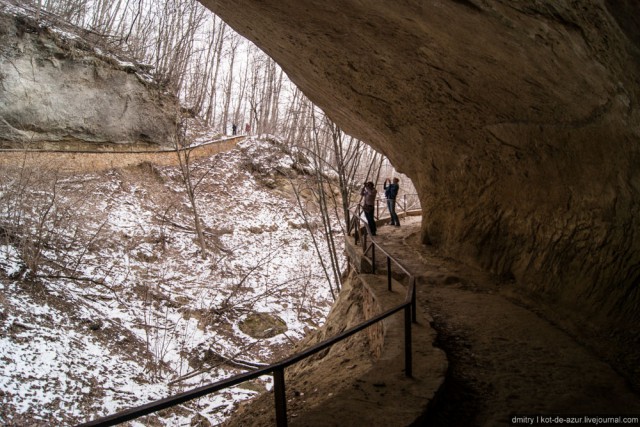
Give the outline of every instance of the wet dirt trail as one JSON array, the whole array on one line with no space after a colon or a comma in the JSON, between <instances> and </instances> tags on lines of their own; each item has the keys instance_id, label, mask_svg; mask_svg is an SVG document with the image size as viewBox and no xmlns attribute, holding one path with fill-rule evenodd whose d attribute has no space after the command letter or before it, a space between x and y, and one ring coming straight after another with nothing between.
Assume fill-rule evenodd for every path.
<instances>
[{"instance_id":1,"label":"wet dirt trail","mask_svg":"<svg viewBox=\"0 0 640 427\"><path fill-rule=\"evenodd\" d=\"M414 425L445 426L489 426L512 425L513 417L519 415L577 415L640 414L640 397L630 389L622 377L593 353L570 336L534 312L511 301L501 293L500 284L489 275L440 256L425 246L419 244L420 217L403 219L402 227L379 226L378 238L389 252L401 259L410 270L417 273L419 309L432 319L431 324L438 333L438 345L448 354L449 368L446 382L429 412Z\"/></svg>"}]
</instances>

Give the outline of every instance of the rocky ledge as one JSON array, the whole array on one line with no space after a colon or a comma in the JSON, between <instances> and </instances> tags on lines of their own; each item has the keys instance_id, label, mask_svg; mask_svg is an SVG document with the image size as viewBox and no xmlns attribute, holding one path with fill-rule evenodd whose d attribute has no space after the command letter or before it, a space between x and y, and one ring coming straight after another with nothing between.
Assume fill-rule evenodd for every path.
<instances>
[{"instance_id":1,"label":"rocky ledge","mask_svg":"<svg viewBox=\"0 0 640 427\"><path fill-rule=\"evenodd\" d=\"M151 81L148 67L129 61L124 61L88 42L87 38L73 33L67 28L63 31L51 23L36 21L15 11L0 9L0 146L7 148L41 148L52 142L63 148L70 143L83 142L91 144L121 144L166 145L176 128L176 119L180 111L178 101Z\"/></svg>"}]
</instances>

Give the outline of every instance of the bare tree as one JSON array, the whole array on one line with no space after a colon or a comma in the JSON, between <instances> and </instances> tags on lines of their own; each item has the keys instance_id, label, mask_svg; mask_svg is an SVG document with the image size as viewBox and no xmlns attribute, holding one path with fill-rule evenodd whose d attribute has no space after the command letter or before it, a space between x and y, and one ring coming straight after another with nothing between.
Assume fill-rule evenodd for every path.
<instances>
[{"instance_id":1,"label":"bare tree","mask_svg":"<svg viewBox=\"0 0 640 427\"><path fill-rule=\"evenodd\" d=\"M82 263L87 251L87 246L98 239L104 225L97 227L97 231L87 232L86 227L87 218L83 212L86 212L87 194L93 194L93 188L83 185L75 187L72 194L61 195L73 176L62 176L58 170L59 165L49 160L45 162L26 162L26 153L20 165L4 168L0 174L0 244L8 244L19 252L22 266L21 270L15 273L15 278L22 278L33 281L41 278L63 277L78 280Z\"/></svg>"},{"instance_id":2,"label":"bare tree","mask_svg":"<svg viewBox=\"0 0 640 427\"><path fill-rule=\"evenodd\" d=\"M184 126L180 126L174 136L174 144L175 150L179 163L180 171L192 212L196 235L202 259L206 259L207 255L207 245L196 201L196 189L199 183L204 177L204 176L197 180L192 176L191 157L192 150L189 146L186 136L186 130ZM184 124L184 120L180 122Z\"/></svg>"},{"instance_id":3,"label":"bare tree","mask_svg":"<svg viewBox=\"0 0 640 427\"><path fill-rule=\"evenodd\" d=\"M229 66L227 72L227 77L225 81L223 104L222 127L224 127L229 121L229 114L232 97L232 93L234 74L234 69L235 61L240 39L238 35L234 33L229 38L230 41L228 49L228 53L230 57L229 62ZM234 113L232 121L237 124L238 118Z\"/></svg>"},{"instance_id":4,"label":"bare tree","mask_svg":"<svg viewBox=\"0 0 640 427\"><path fill-rule=\"evenodd\" d=\"M326 179L326 175L322 172L325 168L321 156L317 154L321 151L320 136L320 130L316 123L316 115L312 113L313 131L313 141L315 154L313 158L317 188L316 195L317 202L320 208L324 234L329 251L329 257L335 286L339 291L340 287L341 268L333 232L333 222L330 216L330 207L327 195L326 187L332 185Z\"/></svg>"},{"instance_id":5,"label":"bare tree","mask_svg":"<svg viewBox=\"0 0 640 427\"><path fill-rule=\"evenodd\" d=\"M236 98L235 102L236 104L234 112L234 118L240 122L244 122L251 130L251 125L250 121L243 112L246 107L246 100L245 98L249 72L249 65L245 64L242 73L241 71L242 78L238 82L238 86L236 92Z\"/></svg>"},{"instance_id":6,"label":"bare tree","mask_svg":"<svg viewBox=\"0 0 640 427\"><path fill-rule=\"evenodd\" d=\"M220 72L223 48L225 37L224 35L227 28L226 24L222 20L218 20L216 35L213 40L213 44L215 48L215 65L213 74L210 85L210 93L208 105L205 115L206 124L212 125L215 123L216 117L216 107L217 85L218 76Z\"/></svg>"},{"instance_id":7,"label":"bare tree","mask_svg":"<svg viewBox=\"0 0 640 427\"><path fill-rule=\"evenodd\" d=\"M350 217L349 209L354 198L355 181L357 173L360 167L362 155L366 151L363 142L352 137L347 137L347 141L344 140L344 134L335 123L326 118L326 125L330 131L333 144L334 158L333 164L337 174L339 191L341 198L340 203L334 203L335 206L341 205L342 209L343 225L348 228ZM343 227L343 234L345 230Z\"/></svg>"},{"instance_id":8,"label":"bare tree","mask_svg":"<svg viewBox=\"0 0 640 427\"><path fill-rule=\"evenodd\" d=\"M49 0L44 0L43 8L48 12L58 16L67 21L79 26L83 26L87 10L87 2L84 0L67 0L63 1Z\"/></svg>"}]
</instances>

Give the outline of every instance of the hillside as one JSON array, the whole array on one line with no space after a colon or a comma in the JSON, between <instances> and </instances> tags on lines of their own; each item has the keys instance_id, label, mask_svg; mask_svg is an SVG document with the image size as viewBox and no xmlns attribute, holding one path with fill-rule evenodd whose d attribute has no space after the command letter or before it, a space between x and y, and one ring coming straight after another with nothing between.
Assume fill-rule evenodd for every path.
<instances>
[{"instance_id":1,"label":"hillside","mask_svg":"<svg viewBox=\"0 0 640 427\"><path fill-rule=\"evenodd\" d=\"M208 249L204 259L195 240L192 217L179 169L150 165L64 177L43 165L36 170L10 169L1 171L0 206L0 356L4 372L0 379L0 425L69 425L153 400L278 359L295 343L324 320L332 301L327 282L285 174L301 169L275 140L249 139L230 152L195 161L191 167L199 212L204 226ZM239 401L271 386L268 379L249 388L236 388L164 414L164 421L212 423L221 422ZM320 245L324 242L319 229L311 224ZM293 182L303 185L305 176L295 175ZM310 207L312 222L318 215Z\"/></svg>"}]
</instances>

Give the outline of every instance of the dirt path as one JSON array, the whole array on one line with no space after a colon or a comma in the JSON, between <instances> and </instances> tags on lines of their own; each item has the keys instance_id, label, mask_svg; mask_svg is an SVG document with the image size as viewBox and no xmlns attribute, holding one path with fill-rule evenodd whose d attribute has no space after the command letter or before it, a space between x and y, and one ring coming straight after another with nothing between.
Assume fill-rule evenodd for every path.
<instances>
[{"instance_id":1,"label":"dirt path","mask_svg":"<svg viewBox=\"0 0 640 427\"><path fill-rule=\"evenodd\" d=\"M433 254L416 244L419 228L419 218L408 218L401 228L379 227L379 235L391 253L398 254L413 271L419 272L418 296L421 308L433 318L432 326L438 331L438 343L447 353L450 365L448 380L433 411L416 425L443 426L487 426L510 425L511 417L517 414L565 415L640 414L640 396L630 391L625 382L610 366L597 358L593 352L577 343L573 338L533 312L515 304L500 294L500 287L490 276Z\"/></svg>"}]
</instances>

